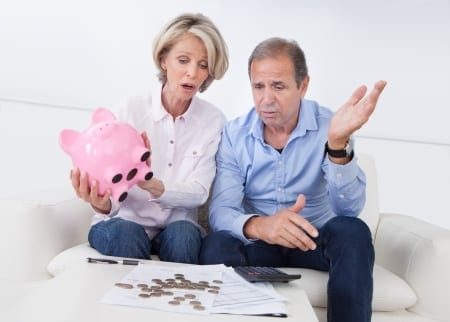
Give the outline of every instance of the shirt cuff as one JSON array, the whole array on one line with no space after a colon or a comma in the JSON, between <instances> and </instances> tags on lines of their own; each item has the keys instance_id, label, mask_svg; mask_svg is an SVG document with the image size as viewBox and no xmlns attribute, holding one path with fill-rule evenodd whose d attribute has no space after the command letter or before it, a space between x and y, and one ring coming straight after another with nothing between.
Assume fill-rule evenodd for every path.
<instances>
[{"instance_id":1,"label":"shirt cuff","mask_svg":"<svg viewBox=\"0 0 450 322\"><path fill-rule=\"evenodd\" d=\"M338 187L341 187L351 183L357 177L358 171L358 167L357 160L356 156L352 156L354 157L348 163L344 165L336 164L327 159L328 165L328 174L329 182Z\"/></svg>"},{"instance_id":2,"label":"shirt cuff","mask_svg":"<svg viewBox=\"0 0 450 322\"><path fill-rule=\"evenodd\" d=\"M239 239L246 245L256 240L257 239L248 239L244 234L244 226L250 218L257 216L259 216L255 214L244 214L235 219L235 220L233 224L233 228L232 230L235 237Z\"/></svg>"}]
</instances>

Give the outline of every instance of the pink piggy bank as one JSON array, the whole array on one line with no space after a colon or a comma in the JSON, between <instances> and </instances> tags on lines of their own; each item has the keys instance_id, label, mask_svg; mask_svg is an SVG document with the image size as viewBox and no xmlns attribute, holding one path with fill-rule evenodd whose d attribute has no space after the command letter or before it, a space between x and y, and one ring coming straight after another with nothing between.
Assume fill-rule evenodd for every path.
<instances>
[{"instance_id":1,"label":"pink piggy bank","mask_svg":"<svg viewBox=\"0 0 450 322\"><path fill-rule=\"evenodd\" d=\"M82 172L86 172L90 180L96 180L98 184L99 194L103 195L107 188L111 189L113 199L120 202L124 201L128 195L128 190L139 181L150 180L154 174L146 162L150 156L150 152L146 146L142 137L132 126L124 122L119 121L112 112L104 108L98 108L93 112L91 125L83 132L67 129L61 131L59 143L62 149L71 156L74 165Z\"/></svg>"}]
</instances>

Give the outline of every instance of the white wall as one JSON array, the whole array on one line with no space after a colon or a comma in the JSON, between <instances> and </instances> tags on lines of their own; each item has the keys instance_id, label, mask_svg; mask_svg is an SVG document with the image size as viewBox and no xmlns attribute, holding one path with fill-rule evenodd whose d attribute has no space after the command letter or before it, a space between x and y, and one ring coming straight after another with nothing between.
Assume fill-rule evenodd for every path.
<instances>
[{"instance_id":1,"label":"white wall","mask_svg":"<svg viewBox=\"0 0 450 322\"><path fill-rule=\"evenodd\" d=\"M230 68L223 80L215 82L203 96L217 104L230 119L241 114L252 106L247 73L247 59L251 50L260 41L273 35L296 39L305 51L312 81L307 96L333 109L338 108L360 84L372 85L377 79L387 79L388 85L371 120L358 134L357 149L370 153L376 158L379 175L381 211L402 212L450 228L450 208L445 201L449 194L450 170L450 90L450 2L446 0L391 0L369 1L356 0L326 1L289 0L281 1L257 0L235 1L182 1L166 0L156 6L148 0L80 0L76 1L48 0L0 0L0 117L1 177L0 196L8 196L41 188L68 184L69 161L57 145L58 133L63 128L83 128L87 125L91 110L97 106L114 107L128 95L144 91L155 81L155 70L151 57L151 43L156 33L167 20L184 11L203 12L216 22L228 44L230 53Z\"/></svg>"}]
</instances>

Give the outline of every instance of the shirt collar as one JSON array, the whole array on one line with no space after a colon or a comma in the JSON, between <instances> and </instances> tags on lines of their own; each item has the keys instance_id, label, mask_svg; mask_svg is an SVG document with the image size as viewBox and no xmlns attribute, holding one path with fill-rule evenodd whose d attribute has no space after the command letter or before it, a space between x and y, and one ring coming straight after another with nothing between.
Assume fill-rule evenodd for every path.
<instances>
[{"instance_id":1,"label":"shirt collar","mask_svg":"<svg viewBox=\"0 0 450 322\"><path fill-rule=\"evenodd\" d=\"M162 84L161 86L157 86L153 89L152 96L152 107L154 107L154 120L157 122L162 120L167 117L172 118L172 117L163 106L161 94L162 92ZM198 99L195 95L192 99L190 104L187 110L179 117L186 120L195 116L195 111L197 104Z\"/></svg>"},{"instance_id":2,"label":"shirt collar","mask_svg":"<svg viewBox=\"0 0 450 322\"><path fill-rule=\"evenodd\" d=\"M291 135L290 140L294 138L304 136L307 131L313 131L318 129L318 126L314 111L313 105L314 105L312 101L303 99L301 101L301 107L299 110L299 116L297 124ZM253 113L254 111L255 117L253 123L249 129L249 134L260 140L264 143L263 123L257 114L255 107Z\"/></svg>"}]
</instances>

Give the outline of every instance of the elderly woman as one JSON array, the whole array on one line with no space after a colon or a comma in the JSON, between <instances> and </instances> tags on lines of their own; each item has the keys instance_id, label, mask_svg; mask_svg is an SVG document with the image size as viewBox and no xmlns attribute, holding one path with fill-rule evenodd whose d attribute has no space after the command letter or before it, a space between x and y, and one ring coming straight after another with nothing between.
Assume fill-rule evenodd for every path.
<instances>
[{"instance_id":1,"label":"elderly woman","mask_svg":"<svg viewBox=\"0 0 450 322\"><path fill-rule=\"evenodd\" d=\"M197 208L207 200L216 169L215 158L222 128L226 120L222 112L210 103L196 96L197 92L204 92L214 79L221 79L228 67L228 56L227 47L219 31L210 19L201 14L183 14L170 21L155 39L153 57L159 72L160 85L148 95L131 98L120 111L119 119L128 122L141 132L152 152L151 165L154 175L149 181L141 182L130 190L127 198L121 204L112 200L110 190L100 196L95 182L89 182L88 176L76 169L71 172L72 184L78 196L92 206L94 215L88 239L91 246L104 255L149 259L151 253L155 253L164 261L191 263L198 263L204 230L198 225Z\"/></svg>"}]
</instances>

